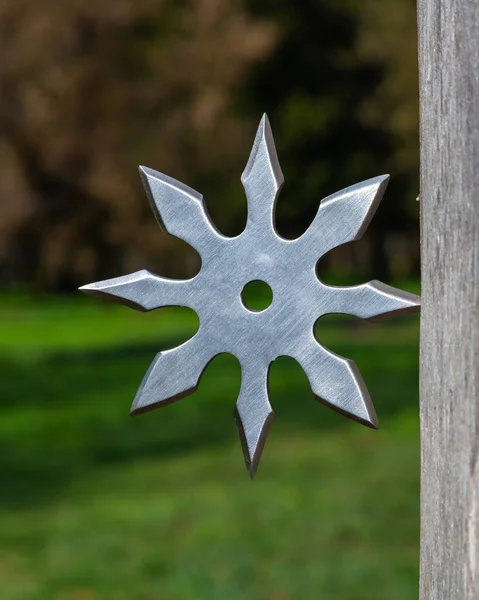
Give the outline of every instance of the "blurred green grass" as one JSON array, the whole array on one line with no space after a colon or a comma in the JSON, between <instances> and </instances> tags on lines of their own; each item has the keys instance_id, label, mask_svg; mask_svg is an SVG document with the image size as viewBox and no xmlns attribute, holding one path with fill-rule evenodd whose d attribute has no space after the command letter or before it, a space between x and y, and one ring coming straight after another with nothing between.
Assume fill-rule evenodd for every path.
<instances>
[{"instance_id":1,"label":"blurred green grass","mask_svg":"<svg viewBox=\"0 0 479 600\"><path fill-rule=\"evenodd\" d=\"M240 378L240 367L232 356L219 356L209 367L196 394L158 411L130 419L127 414L137 388L155 352L186 340L199 326L191 310L166 309L147 314L85 298L36 298L4 295L1 299L0 361L3 397L0 425L0 591L5 600L156 600L169 599L288 600L292 599L395 600L416 597L418 569L419 439L417 416L418 320L414 317L373 325L338 316L323 318L317 325L318 338L336 352L354 359L360 367L376 406L382 429L374 433L313 402L307 379L294 361L281 357L271 370L271 394L276 416L255 481L247 477L232 415Z\"/></svg>"}]
</instances>

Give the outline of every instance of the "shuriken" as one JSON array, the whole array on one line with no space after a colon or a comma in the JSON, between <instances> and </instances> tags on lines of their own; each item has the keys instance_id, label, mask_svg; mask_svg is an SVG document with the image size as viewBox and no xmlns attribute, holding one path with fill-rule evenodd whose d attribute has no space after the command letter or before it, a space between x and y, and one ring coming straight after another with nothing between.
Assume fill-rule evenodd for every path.
<instances>
[{"instance_id":1,"label":"shuriken","mask_svg":"<svg viewBox=\"0 0 479 600\"><path fill-rule=\"evenodd\" d=\"M202 259L200 273L190 280L174 280L157 276L145 270L128 275L84 286L79 289L94 295L106 296L141 311L147 311L166 306L184 306L192 308L199 315L200 327L195 336L179 347L159 353L149 367L132 405L131 414L146 412L180 399L196 390L201 376L209 362L219 353L232 353L241 364L242 381L235 411L247 468L252 478L255 474L273 416L268 394L268 374L271 363L281 355L291 356L300 364L307 376L316 399L337 411L372 428L377 428L377 417L365 384L354 362L332 353L316 340L313 330L316 320L325 314L344 313L370 320L419 310L420 297L375 281L352 287L334 287L323 283L316 275L316 265L319 259L335 247L362 237L382 198L390 176L380 176L349 187L322 200L315 218L306 232L297 239L284 239L275 231L274 208L283 180L268 118L264 115L258 129L250 157L241 179L248 201L248 218L244 231L235 238L224 237L215 227L208 216L201 194L174 179L146 167L140 167L140 174L151 206L161 228L185 241L198 251ZM253 279L267 282L273 290L273 303L263 312L252 311L243 304L241 296L244 286Z\"/></svg>"}]
</instances>

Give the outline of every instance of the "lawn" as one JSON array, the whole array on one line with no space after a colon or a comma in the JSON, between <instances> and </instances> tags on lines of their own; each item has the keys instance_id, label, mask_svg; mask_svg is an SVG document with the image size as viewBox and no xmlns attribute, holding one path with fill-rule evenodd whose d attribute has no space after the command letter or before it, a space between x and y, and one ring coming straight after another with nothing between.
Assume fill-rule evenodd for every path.
<instances>
[{"instance_id":1,"label":"lawn","mask_svg":"<svg viewBox=\"0 0 479 600\"><path fill-rule=\"evenodd\" d=\"M337 353L353 358L360 368L375 402L382 429L377 432L363 428L313 401L307 380L295 361L279 358L271 370L271 393L276 416L255 481L249 481L231 413L239 390L240 368L234 357L220 356L211 364L201 382L198 393L161 410L131 419L127 414L136 390L155 352L186 340L198 327L196 316L190 311L169 309L144 314L89 298L36 298L6 295L0 298L0 367L3 395L0 429L0 599L5 600L397 600L417 597L419 501L419 438L417 412L418 322L416 316L373 325L342 317L326 317L318 324L317 337Z\"/></svg>"}]
</instances>

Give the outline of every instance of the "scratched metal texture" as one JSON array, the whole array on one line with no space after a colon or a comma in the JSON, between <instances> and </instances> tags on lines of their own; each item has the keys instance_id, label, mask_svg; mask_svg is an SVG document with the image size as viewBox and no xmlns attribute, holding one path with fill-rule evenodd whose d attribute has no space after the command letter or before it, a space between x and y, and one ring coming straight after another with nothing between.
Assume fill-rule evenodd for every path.
<instances>
[{"instance_id":1,"label":"scratched metal texture","mask_svg":"<svg viewBox=\"0 0 479 600\"><path fill-rule=\"evenodd\" d=\"M377 428L377 417L365 384L354 362L333 353L319 343L312 332L318 317L332 313L344 313L370 320L377 320L394 314L418 311L420 303L419 297L376 281L353 287L332 287L319 280L316 273L317 261L336 246L362 238L381 200L389 179L387 175L376 177L347 188L322 200L316 216L308 230L299 239L283 239L275 230L274 217L275 205L283 180L267 115L260 122L251 154L241 179L245 190L248 204L248 218L244 231L235 238L225 237L216 229L208 215L201 194L174 179L146 167L140 167L140 174L151 206L162 229L184 240L199 252L202 262L199 274L190 280L173 280L157 276L145 270L128 275L84 286L80 289L91 294L105 296L144 312L170 305L190 307L199 315L200 326L196 335L181 346L158 354L146 374L134 400L131 414L149 411L177 400L195 391L205 368L216 355L227 352L235 355L241 364L242 382L235 412L247 467L251 477L255 474L273 416L268 394L268 372L271 364L277 357L286 355L296 359L307 375L315 398L324 404L367 426ZM264 311L252 311L242 302L242 289L253 280L265 281L273 291L273 303Z\"/></svg>"}]
</instances>

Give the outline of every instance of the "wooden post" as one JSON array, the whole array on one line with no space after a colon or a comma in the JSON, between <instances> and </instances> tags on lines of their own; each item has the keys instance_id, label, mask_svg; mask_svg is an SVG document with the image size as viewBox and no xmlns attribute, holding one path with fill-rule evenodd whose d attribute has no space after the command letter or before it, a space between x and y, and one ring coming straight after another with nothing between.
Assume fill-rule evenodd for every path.
<instances>
[{"instance_id":1,"label":"wooden post","mask_svg":"<svg viewBox=\"0 0 479 600\"><path fill-rule=\"evenodd\" d=\"M421 523L421 600L479 600L479 472L478 461L479 439L479 0L418 0L419 32L421 147L422 310L421 323L421 430L422 458Z\"/></svg>"}]
</instances>

